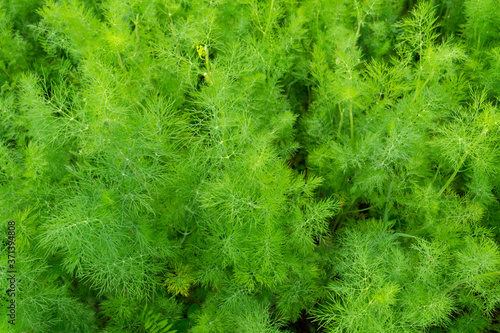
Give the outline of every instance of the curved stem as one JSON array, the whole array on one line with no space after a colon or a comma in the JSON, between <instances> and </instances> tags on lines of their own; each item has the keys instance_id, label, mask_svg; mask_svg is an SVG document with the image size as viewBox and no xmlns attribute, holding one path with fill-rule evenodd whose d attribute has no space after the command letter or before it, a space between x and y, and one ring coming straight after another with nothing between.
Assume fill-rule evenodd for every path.
<instances>
[{"instance_id":1,"label":"curved stem","mask_svg":"<svg viewBox=\"0 0 500 333\"><path fill-rule=\"evenodd\" d=\"M463 280L457 282L447 289L446 293L447 293L453 290L462 284L479 278L486 277L494 275L500 275L500 271L496 271L494 272L486 273L474 276L467 279Z\"/></svg>"},{"instance_id":2,"label":"curved stem","mask_svg":"<svg viewBox=\"0 0 500 333\"><path fill-rule=\"evenodd\" d=\"M441 189L438 194L439 197L446 189L449 186L456 176L459 170L465 161L467 157L469 154L481 140L482 136L487 132L486 128L478 137L471 147L466 151L460 160L458 165L451 176L445 184Z\"/></svg>"}]
</instances>

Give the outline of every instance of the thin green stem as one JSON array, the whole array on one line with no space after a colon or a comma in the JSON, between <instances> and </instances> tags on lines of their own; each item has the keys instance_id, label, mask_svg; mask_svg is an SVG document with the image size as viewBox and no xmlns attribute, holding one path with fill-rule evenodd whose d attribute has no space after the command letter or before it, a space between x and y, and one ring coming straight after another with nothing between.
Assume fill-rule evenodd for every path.
<instances>
[{"instance_id":1,"label":"thin green stem","mask_svg":"<svg viewBox=\"0 0 500 333\"><path fill-rule=\"evenodd\" d=\"M352 49L354 50L356 45L357 39L359 38L361 25L362 21L361 14L357 1L355 1L356 10L357 14L357 29Z\"/></svg>"},{"instance_id":2,"label":"thin green stem","mask_svg":"<svg viewBox=\"0 0 500 333\"><path fill-rule=\"evenodd\" d=\"M211 74L209 60L209 51L207 46L205 45L204 47L206 55L205 58L206 67L207 71L207 74L210 84L213 85L212 75Z\"/></svg>"},{"instance_id":3,"label":"thin green stem","mask_svg":"<svg viewBox=\"0 0 500 333\"><path fill-rule=\"evenodd\" d=\"M135 29L136 41L138 46L137 47L139 51L140 49L140 40L138 28L139 26L139 16L137 13L136 18L135 22L134 20Z\"/></svg>"},{"instance_id":4,"label":"thin green stem","mask_svg":"<svg viewBox=\"0 0 500 333\"><path fill-rule=\"evenodd\" d=\"M434 183L437 178L438 175L440 170L440 166L438 166L435 174L431 183L432 184Z\"/></svg>"},{"instance_id":5,"label":"thin green stem","mask_svg":"<svg viewBox=\"0 0 500 333\"><path fill-rule=\"evenodd\" d=\"M122 61L121 56L119 52L117 52L118 60L119 60L119 64L124 74L127 74L127 71Z\"/></svg>"},{"instance_id":6,"label":"thin green stem","mask_svg":"<svg viewBox=\"0 0 500 333\"><path fill-rule=\"evenodd\" d=\"M345 214L357 213L365 211L370 210L377 207L377 205L373 205L375 206L371 206L363 209L350 211L345 212Z\"/></svg>"},{"instance_id":7,"label":"thin green stem","mask_svg":"<svg viewBox=\"0 0 500 333\"><path fill-rule=\"evenodd\" d=\"M439 197L446 189L449 186L456 176L460 168L464 162L468 154L468 151L465 153L464 154L459 162L459 164L451 176L445 184L441 189L438 194Z\"/></svg>"},{"instance_id":8,"label":"thin green stem","mask_svg":"<svg viewBox=\"0 0 500 333\"><path fill-rule=\"evenodd\" d=\"M272 15L272 11L274 6L274 0L272 0L271 3L271 4L270 8L267 22L266 27L264 31L264 35L265 37L268 30L270 23Z\"/></svg>"},{"instance_id":9,"label":"thin green stem","mask_svg":"<svg viewBox=\"0 0 500 333\"><path fill-rule=\"evenodd\" d=\"M482 278L495 275L500 275L500 271L496 271L494 272L486 273L474 276L464 280L461 280L457 282L447 289L446 293L448 293L453 290L455 289L462 284L472 281L476 279Z\"/></svg>"},{"instance_id":10,"label":"thin green stem","mask_svg":"<svg viewBox=\"0 0 500 333\"><path fill-rule=\"evenodd\" d=\"M423 90L430 80L432 75L429 75L428 77L421 87L419 87L420 77L420 72L419 75L417 82L417 85L414 96L413 96L411 104L412 103L416 100L416 99L421 91Z\"/></svg>"},{"instance_id":11,"label":"thin green stem","mask_svg":"<svg viewBox=\"0 0 500 333\"><path fill-rule=\"evenodd\" d=\"M341 106L339 103L340 118L338 130L337 137L338 139L340 136L343 120L343 111Z\"/></svg>"},{"instance_id":12,"label":"thin green stem","mask_svg":"<svg viewBox=\"0 0 500 333\"><path fill-rule=\"evenodd\" d=\"M384 215L383 220L384 226L386 226L388 221L388 210L389 202L392 190L393 182L394 178L392 178L391 183L389 189L388 195L386 201L384 212Z\"/></svg>"},{"instance_id":13,"label":"thin green stem","mask_svg":"<svg viewBox=\"0 0 500 333\"><path fill-rule=\"evenodd\" d=\"M354 132L353 119L352 106L352 102L351 100L350 107L350 111L349 109L350 115L350 119L351 135L351 140L355 139L354 138Z\"/></svg>"},{"instance_id":14,"label":"thin green stem","mask_svg":"<svg viewBox=\"0 0 500 333\"><path fill-rule=\"evenodd\" d=\"M332 229L332 233L334 233L337 229L339 225L339 224L342 214L340 213L338 214Z\"/></svg>"},{"instance_id":15,"label":"thin green stem","mask_svg":"<svg viewBox=\"0 0 500 333\"><path fill-rule=\"evenodd\" d=\"M471 147L465 152L460 160L458 165L451 176L439 192L438 195L439 196L444 192L454 179L456 176L459 170L465 161L467 157L469 154L481 140L482 136L487 132L486 128L479 136Z\"/></svg>"}]
</instances>

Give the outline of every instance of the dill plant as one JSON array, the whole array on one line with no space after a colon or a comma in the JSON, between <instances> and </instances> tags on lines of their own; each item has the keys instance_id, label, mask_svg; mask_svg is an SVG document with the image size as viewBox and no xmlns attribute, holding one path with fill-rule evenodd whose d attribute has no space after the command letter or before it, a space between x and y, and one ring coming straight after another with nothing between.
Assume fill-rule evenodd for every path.
<instances>
[{"instance_id":1,"label":"dill plant","mask_svg":"<svg viewBox=\"0 0 500 333\"><path fill-rule=\"evenodd\" d=\"M15 327L2 320L2 332L295 332L302 322L313 332L414 332L431 331L472 332L498 329L500 253L498 247L499 124L498 99L498 18L494 0L455 1L321 1L255 0L21 1L0 0L0 205L4 251L2 262L7 266L7 221L16 220L17 316ZM6 271L2 271L1 288L8 289Z\"/></svg>"}]
</instances>

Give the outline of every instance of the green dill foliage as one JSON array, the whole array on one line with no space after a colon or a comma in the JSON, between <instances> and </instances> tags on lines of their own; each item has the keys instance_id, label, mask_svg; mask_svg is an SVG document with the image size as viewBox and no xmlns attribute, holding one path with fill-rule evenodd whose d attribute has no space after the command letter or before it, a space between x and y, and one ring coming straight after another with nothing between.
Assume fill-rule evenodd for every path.
<instances>
[{"instance_id":1,"label":"green dill foliage","mask_svg":"<svg viewBox=\"0 0 500 333\"><path fill-rule=\"evenodd\" d=\"M464 32L472 44L478 48L491 42L498 41L500 17L497 9L498 3L493 0L482 0L480 1L464 1L464 11L466 19L466 22L464 26Z\"/></svg>"},{"instance_id":2,"label":"green dill foliage","mask_svg":"<svg viewBox=\"0 0 500 333\"><path fill-rule=\"evenodd\" d=\"M476 316L486 316L485 320L480 320L477 328L485 329L490 323L487 317L498 303L498 281L500 258L499 248L490 235L479 228L472 231L474 236L462 236L461 242L451 247L447 244L436 240L430 241L405 234L390 231L380 225L380 221L370 220L366 224L345 230L338 240L340 246L337 250L336 278L327 286L330 292L326 304L314 311L316 317L326 329L326 332L404 332L422 331L435 326L459 328L457 323L452 323L451 317L455 312L467 317L473 312Z\"/></svg>"},{"instance_id":3,"label":"green dill foliage","mask_svg":"<svg viewBox=\"0 0 500 333\"><path fill-rule=\"evenodd\" d=\"M69 287L70 282L65 280L58 274L41 258L25 253L27 246L23 246L26 242L19 242L22 238L18 236L16 259L17 272L15 275L17 287L16 293L16 321L14 326L3 320L0 326L3 332L21 332L25 331L48 332L91 332L97 329L94 319L94 311L90 305L76 300ZM10 282L8 278L12 276L5 271L1 273L2 280L1 286L3 290L9 289ZM2 262L7 268L7 257ZM26 220L19 219L18 221L26 223ZM7 229L2 228L5 234Z\"/></svg>"},{"instance_id":4,"label":"green dill foliage","mask_svg":"<svg viewBox=\"0 0 500 333\"><path fill-rule=\"evenodd\" d=\"M16 327L1 321L1 332L294 332L307 329L318 332L411 332L434 331L467 332L498 330L500 299L499 207L500 163L500 78L500 19L497 0L428 1L348 0L320 1L258 0L104 0L0 0L0 210L4 268L8 262L8 220L16 221ZM5 270L0 285L9 288Z\"/></svg>"},{"instance_id":5,"label":"green dill foliage","mask_svg":"<svg viewBox=\"0 0 500 333\"><path fill-rule=\"evenodd\" d=\"M140 332L163 333L174 333L177 331L172 328L173 322L179 318L178 312L182 308L171 298L162 297L152 305L146 303L143 307L140 303L132 301L126 297L115 297L104 300L101 304L103 309L102 314L110 320L106 326L106 332L118 332L129 331Z\"/></svg>"}]
</instances>

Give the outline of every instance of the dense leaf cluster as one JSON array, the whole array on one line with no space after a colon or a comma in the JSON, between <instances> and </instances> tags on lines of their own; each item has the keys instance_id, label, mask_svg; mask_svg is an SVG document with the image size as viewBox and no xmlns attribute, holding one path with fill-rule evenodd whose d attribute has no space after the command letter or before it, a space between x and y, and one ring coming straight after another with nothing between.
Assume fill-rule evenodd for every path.
<instances>
[{"instance_id":1,"label":"dense leaf cluster","mask_svg":"<svg viewBox=\"0 0 500 333\"><path fill-rule=\"evenodd\" d=\"M8 267L8 221L16 221L16 324L0 321L1 332L384 332L483 332L500 330L500 251L499 247L500 133L500 14L498 0L301 0L100 0L0 0L0 231L3 241L2 267ZM7 270L1 269L0 286L8 290Z\"/></svg>"}]
</instances>

